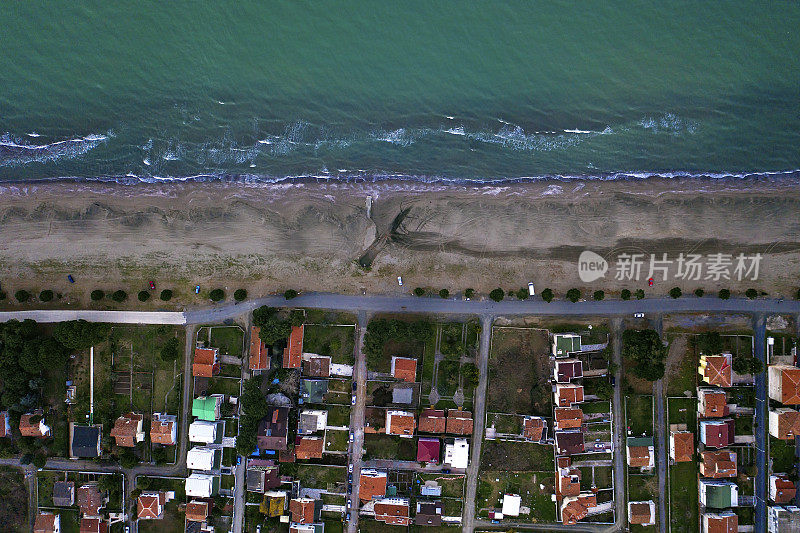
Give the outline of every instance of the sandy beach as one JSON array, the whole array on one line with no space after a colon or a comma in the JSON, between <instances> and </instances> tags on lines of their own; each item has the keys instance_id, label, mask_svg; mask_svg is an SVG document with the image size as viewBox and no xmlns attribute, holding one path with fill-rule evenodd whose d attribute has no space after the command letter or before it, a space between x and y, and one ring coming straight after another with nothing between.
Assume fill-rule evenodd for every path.
<instances>
[{"instance_id":1,"label":"sandy beach","mask_svg":"<svg viewBox=\"0 0 800 533\"><path fill-rule=\"evenodd\" d=\"M157 280L159 288L173 288L179 296L171 305L199 305L203 301L191 293L194 285L247 289L252 296L292 289L317 291L391 293L419 286L456 293L470 286L484 293L498 286L514 290L534 280L538 288L551 287L559 296L574 285L586 291L602 288L611 295L623 288L644 288L649 295L663 295L675 284L687 292L701 286L707 291L727 287L739 294L751 286L774 295L793 296L800 279L800 193L793 181L767 183L755 180L691 180L651 178L644 180L540 182L485 186L385 182L379 183L304 182L269 185L238 183L174 183L125 185L110 183L64 182L4 185L0 202L0 248L2 252L2 289L10 295L20 287L35 292L48 287L63 293L62 304L87 303L90 290L124 288L132 293L145 288L146 280ZM763 254L758 282L712 281L663 282L649 289L646 282L616 281L610 271L606 278L588 285L578 280L577 256L586 248L609 258L619 253L700 253ZM394 238L378 249L372 269L361 269L356 262L378 235L385 233L403 209L410 209ZM68 272L78 280L74 286L66 282ZM367 196L372 197L370 218L367 214ZM396 277L404 278L404 287L398 287Z\"/></svg>"}]
</instances>

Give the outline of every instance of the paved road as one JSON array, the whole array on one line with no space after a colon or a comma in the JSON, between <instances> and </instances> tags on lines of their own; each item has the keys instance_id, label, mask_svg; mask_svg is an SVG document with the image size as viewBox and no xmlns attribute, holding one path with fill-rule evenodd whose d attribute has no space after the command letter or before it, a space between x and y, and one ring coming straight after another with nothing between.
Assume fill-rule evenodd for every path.
<instances>
[{"instance_id":1,"label":"paved road","mask_svg":"<svg viewBox=\"0 0 800 533\"><path fill-rule=\"evenodd\" d=\"M349 497L351 518L347 524L347 533L354 533L358 532L359 508L359 488L360 475L363 463L364 427L366 400L366 389L367 375L366 360L363 350L363 343L369 316L362 310L358 315L358 319L356 331L354 378L357 384L356 403L351 412L350 432L354 435L354 440L350 445L350 463L353 467L352 493Z\"/></svg>"},{"instance_id":2,"label":"paved road","mask_svg":"<svg viewBox=\"0 0 800 533\"><path fill-rule=\"evenodd\" d=\"M246 491L246 467L247 457L240 456L239 464L235 466L234 473L235 477L234 496L233 533L241 533L244 525L245 517ZM236 364L241 364L241 374L240 391L243 384L249 377L249 364L247 356L245 351L240 361L237 357ZM245 333L244 346L248 347L250 342L251 316L249 312L244 319L245 323L243 328Z\"/></svg>"},{"instance_id":3,"label":"paved road","mask_svg":"<svg viewBox=\"0 0 800 533\"><path fill-rule=\"evenodd\" d=\"M186 323L185 313L179 312L127 311L64 310L31 310L26 311L0 312L0 323L13 319L21 320L30 319L43 323L58 322L81 319L93 322L126 323L131 324L165 324L182 325Z\"/></svg>"},{"instance_id":4,"label":"paved road","mask_svg":"<svg viewBox=\"0 0 800 533\"><path fill-rule=\"evenodd\" d=\"M655 440L656 462L659 489L658 510L659 518L659 533L666 533L668 520L667 507L667 470L669 462L666 449L667 425L665 414L665 406L664 379L658 379L654 385L655 408L656 414ZM661 337L663 331L662 315L658 315L650 322Z\"/></svg>"},{"instance_id":5,"label":"paved road","mask_svg":"<svg viewBox=\"0 0 800 533\"><path fill-rule=\"evenodd\" d=\"M462 528L464 533L470 533L474 530L475 522L475 515L477 483L485 421L485 401L488 378L488 362L494 316L484 314L481 318L481 331L480 346L477 361L479 372L479 382L474 394L473 415L474 421L471 456L467 471L467 484L462 521Z\"/></svg>"},{"instance_id":6,"label":"paved road","mask_svg":"<svg viewBox=\"0 0 800 533\"><path fill-rule=\"evenodd\" d=\"M757 470L755 492L755 529L757 533L763 533L766 529L767 518L766 513L767 501L766 486L768 473L766 440L768 399L767 394L767 371L757 374L755 383L756 393L755 428L756 442L756 464ZM763 362L766 369L765 336L765 316L761 314L756 314L753 319L754 339L754 356Z\"/></svg>"},{"instance_id":7,"label":"paved road","mask_svg":"<svg viewBox=\"0 0 800 533\"><path fill-rule=\"evenodd\" d=\"M613 406L613 457L614 479L615 524L618 529L624 529L627 519L627 511L625 499L624 441L625 435L625 424L621 389L622 385L622 369L621 340L623 328L622 319L616 317L612 322L612 339L613 361L616 365L615 379L616 383L613 392L614 397Z\"/></svg>"}]
</instances>

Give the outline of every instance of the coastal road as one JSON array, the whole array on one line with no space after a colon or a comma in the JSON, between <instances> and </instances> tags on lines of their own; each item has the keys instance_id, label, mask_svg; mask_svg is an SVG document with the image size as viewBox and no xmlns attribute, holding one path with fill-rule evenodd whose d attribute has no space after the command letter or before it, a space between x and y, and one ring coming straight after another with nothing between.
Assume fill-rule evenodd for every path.
<instances>
[{"instance_id":1,"label":"coastal road","mask_svg":"<svg viewBox=\"0 0 800 533\"><path fill-rule=\"evenodd\" d=\"M354 350L355 362L353 379L357 384L356 403L351 412L350 432L354 435L354 439L350 446L350 463L353 467L352 475L353 479L352 492L349 498L351 519L347 523L347 533L354 533L358 532L360 475L363 465L364 427L366 400L366 387L367 373L366 360L363 350L364 337L369 319L366 311L360 311L357 318L356 341Z\"/></svg>"},{"instance_id":2,"label":"coastal road","mask_svg":"<svg viewBox=\"0 0 800 533\"><path fill-rule=\"evenodd\" d=\"M462 521L462 529L464 533L471 533L475 526L475 515L477 483L485 421L485 401L488 379L488 362L494 317L490 315L481 315L481 332L480 345L477 363L479 371L479 383L474 393L473 418L474 422L471 455L471 459L467 469L467 484Z\"/></svg>"},{"instance_id":3,"label":"coastal road","mask_svg":"<svg viewBox=\"0 0 800 533\"><path fill-rule=\"evenodd\" d=\"M615 384L613 392L614 399L613 406L613 468L615 512L615 525L619 530L624 529L627 519L627 511L625 499L625 483L624 456L625 422L621 389L622 385L622 357L621 352L623 324L621 318L615 318L611 321L612 331L612 339L613 361L616 365L615 378Z\"/></svg>"},{"instance_id":4,"label":"coastal road","mask_svg":"<svg viewBox=\"0 0 800 533\"><path fill-rule=\"evenodd\" d=\"M0 312L0 323L13 319L20 320L30 319L42 323L60 322L81 319L92 322L100 322L134 324L161 324L182 325L186 323L186 318L184 312L138 311L106 311L84 310L30 310L26 311Z\"/></svg>"},{"instance_id":5,"label":"coastal road","mask_svg":"<svg viewBox=\"0 0 800 533\"><path fill-rule=\"evenodd\" d=\"M755 490L755 516L754 523L756 533L762 533L766 531L767 521L766 511L767 503L766 487L768 471L767 445L766 441L768 400L767 395L767 374L766 370L756 376L755 388L756 392L755 427L756 445L756 464L757 468ZM761 361L766 369L765 336L765 314L758 313L753 316L754 344L754 356Z\"/></svg>"}]
</instances>

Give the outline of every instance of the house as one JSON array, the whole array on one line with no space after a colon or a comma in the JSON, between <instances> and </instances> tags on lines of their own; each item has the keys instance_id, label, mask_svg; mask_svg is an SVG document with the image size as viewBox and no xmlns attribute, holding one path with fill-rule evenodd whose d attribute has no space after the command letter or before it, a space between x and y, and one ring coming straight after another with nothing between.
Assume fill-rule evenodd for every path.
<instances>
[{"instance_id":1,"label":"house","mask_svg":"<svg viewBox=\"0 0 800 533\"><path fill-rule=\"evenodd\" d=\"M445 456L444 463L458 469L466 469L468 465L469 455L469 446L466 439L454 439L453 442L446 443L445 448Z\"/></svg>"},{"instance_id":2,"label":"house","mask_svg":"<svg viewBox=\"0 0 800 533\"><path fill-rule=\"evenodd\" d=\"M700 474L704 477L716 479L725 478L735 478L737 475L737 456L736 452L724 450L718 451L702 451L701 456Z\"/></svg>"},{"instance_id":3,"label":"house","mask_svg":"<svg viewBox=\"0 0 800 533\"><path fill-rule=\"evenodd\" d=\"M516 494L504 494L502 502L502 515L510 517L518 517L520 513L521 499L520 495Z\"/></svg>"},{"instance_id":4,"label":"house","mask_svg":"<svg viewBox=\"0 0 800 533\"><path fill-rule=\"evenodd\" d=\"M145 437L143 429L143 415L136 413L130 412L117 418L114 426L111 430L110 435L115 438L117 446L124 447L135 447L138 442L143 442Z\"/></svg>"},{"instance_id":5,"label":"house","mask_svg":"<svg viewBox=\"0 0 800 533\"><path fill-rule=\"evenodd\" d=\"M584 398L584 389L582 385L570 384L556 384L555 401L557 407L569 407L574 404L583 402Z\"/></svg>"},{"instance_id":6,"label":"house","mask_svg":"<svg viewBox=\"0 0 800 533\"><path fill-rule=\"evenodd\" d=\"M711 385L715 385L721 387L730 387L732 383L732 354L728 353L716 355L701 355L699 363L698 371L701 376L701 380Z\"/></svg>"},{"instance_id":7,"label":"house","mask_svg":"<svg viewBox=\"0 0 800 533\"><path fill-rule=\"evenodd\" d=\"M0 414L0 438L9 436L11 435L10 420L8 411L2 411Z\"/></svg>"},{"instance_id":8,"label":"house","mask_svg":"<svg viewBox=\"0 0 800 533\"><path fill-rule=\"evenodd\" d=\"M220 467L219 449L202 446L197 446L188 451L186 462L187 464L187 468L193 470L210 471Z\"/></svg>"},{"instance_id":9,"label":"house","mask_svg":"<svg viewBox=\"0 0 800 533\"><path fill-rule=\"evenodd\" d=\"M70 457L74 459L77 458L92 458L101 456L101 439L102 425L86 426L79 426L71 423L70 430L72 437L70 444Z\"/></svg>"},{"instance_id":10,"label":"house","mask_svg":"<svg viewBox=\"0 0 800 533\"><path fill-rule=\"evenodd\" d=\"M670 432L669 450L670 458L674 463L683 462L690 462L693 460L694 450L694 446L693 433L689 431L680 430Z\"/></svg>"},{"instance_id":11,"label":"house","mask_svg":"<svg viewBox=\"0 0 800 533\"><path fill-rule=\"evenodd\" d=\"M568 457L559 457L557 460L557 479L556 494L557 498L570 497L578 496L580 492L580 483L582 476L581 470L571 467L571 459Z\"/></svg>"},{"instance_id":12,"label":"house","mask_svg":"<svg viewBox=\"0 0 800 533\"><path fill-rule=\"evenodd\" d=\"M174 492L156 491L147 491L141 493L137 500L137 517L139 520L146 519L162 519L166 503L174 498Z\"/></svg>"},{"instance_id":13,"label":"house","mask_svg":"<svg viewBox=\"0 0 800 533\"><path fill-rule=\"evenodd\" d=\"M555 361L553 373L554 375L554 380L558 383L570 383L572 379L583 378L582 362L577 359L561 359Z\"/></svg>"},{"instance_id":14,"label":"house","mask_svg":"<svg viewBox=\"0 0 800 533\"><path fill-rule=\"evenodd\" d=\"M778 473L769 476L769 498L774 502L780 504L784 504L792 502L794 500L796 493L796 488L793 482L789 480L787 474L783 473Z\"/></svg>"},{"instance_id":15,"label":"house","mask_svg":"<svg viewBox=\"0 0 800 533\"><path fill-rule=\"evenodd\" d=\"M736 533L738 530L738 515L730 511L723 511L718 513L710 512L703 514L702 519L703 533Z\"/></svg>"},{"instance_id":16,"label":"house","mask_svg":"<svg viewBox=\"0 0 800 533\"><path fill-rule=\"evenodd\" d=\"M216 394L217 395L203 396L193 399L192 404L192 415L198 419L212 422L220 419L220 412L222 403L224 399L224 395Z\"/></svg>"},{"instance_id":17,"label":"house","mask_svg":"<svg viewBox=\"0 0 800 533\"><path fill-rule=\"evenodd\" d=\"M567 357L569 354L581 351L581 336L573 333L560 333L558 334L554 334L553 338L552 351L553 355L557 357Z\"/></svg>"},{"instance_id":18,"label":"house","mask_svg":"<svg viewBox=\"0 0 800 533\"><path fill-rule=\"evenodd\" d=\"M656 516L655 506L654 501L651 500L647 501L628 502L628 516L630 524L639 524L643 526L647 526L655 524Z\"/></svg>"},{"instance_id":19,"label":"house","mask_svg":"<svg viewBox=\"0 0 800 533\"><path fill-rule=\"evenodd\" d=\"M441 525L442 521L443 506L441 501L417 501L416 506L416 511L414 520L414 524L418 526L432 526L437 527Z\"/></svg>"},{"instance_id":20,"label":"house","mask_svg":"<svg viewBox=\"0 0 800 533\"><path fill-rule=\"evenodd\" d=\"M305 436L301 437L298 437L295 448L296 459L300 460L317 459L321 459L323 455L324 443L324 439L321 437L312 437Z\"/></svg>"},{"instance_id":21,"label":"house","mask_svg":"<svg viewBox=\"0 0 800 533\"><path fill-rule=\"evenodd\" d=\"M416 424L415 418L413 413L405 411L393 410L386 410L386 434L395 435L406 438L411 438L413 437Z\"/></svg>"},{"instance_id":22,"label":"house","mask_svg":"<svg viewBox=\"0 0 800 533\"><path fill-rule=\"evenodd\" d=\"M290 409L286 407L270 406L265 417L259 421L257 429L257 445L260 450L287 450L288 426L288 418Z\"/></svg>"},{"instance_id":23,"label":"house","mask_svg":"<svg viewBox=\"0 0 800 533\"><path fill-rule=\"evenodd\" d=\"M60 507L69 507L75 504L75 484L71 481L57 481L53 483L52 497L53 505Z\"/></svg>"},{"instance_id":24,"label":"house","mask_svg":"<svg viewBox=\"0 0 800 533\"><path fill-rule=\"evenodd\" d=\"M220 486L220 476L194 472L185 480L185 492L187 496L202 498L210 498L218 493Z\"/></svg>"},{"instance_id":25,"label":"house","mask_svg":"<svg viewBox=\"0 0 800 533\"><path fill-rule=\"evenodd\" d=\"M304 325L299 326L292 326L288 342L283 354L283 368L290 368L299 369L301 365L303 340L304 336Z\"/></svg>"},{"instance_id":26,"label":"house","mask_svg":"<svg viewBox=\"0 0 800 533\"><path fill-rule=\"evenodd\" d=\"M20 417L19 429L22 436L24 437L45 438L51 436L51 428L45 424L45 420L42 411L39 410L32 413L25 414Z\"/></svg>"},{"instance_id":27,"label":"house","mask_svg":"<svg viewBox=\"0 0 800 533\"><path fill-rule=\"evenodd\" d=\"M289 533L324 533L325 525L324 523L309 524L305 524L291 523L289 527Z\"/></svg>"},{"instance_id":28,"label":"house","mask_svg":"<svg viewBox=\"0 0 800 533\"><path fill-rule=\"evenodd\" d=\"M289 503L289 510L291 514L291 518L292 522L300 524L310 524L319 521L320 515L323 505L322 500L317 500L309 498L294 498Z\"/></svg>"},{"instance_id":29,"label":"house","mask_svg":"<svg viewBox=\"0 0 800 533\"><path fill-rule=\"evenodd\" d=\"M83 516L89 518L100 517L100 509L104 507L107 500L101 493L97 483L89 483L78 488L76 496L77 504L80 509Z\"/></svg>"},{"instance_id":30,"label":"house","mask_svg":"<svg viewBox=\"0 0 800 533\"><path fill-rule=\"evenodd\" d=\"M796 436L800 436L800 412L790 408L780 407L782 408L772 409L769 412L769 432L773 437L784 440L794 440Z\"/></svg>"},{"instance_id":31,"label":"house","mask_svg":"<svg viewBox=\"0 0 800 533\"><path fill-rule=\"evenodd\" d=\"M626 453L627 463L629 467L636 467L644 469L650 469L654 467L654 446L652 437L628 437L626 443Z\"/></svg>"},{"instance_id":32,"label":"house","mask_svg":"<svg viewBox=\"0 0 800 533\"><path fill-rule=\"evenodd\" d=\"M451 409L447 411L446 433L460 435L472 435L473 429L473 422L472 413L468 411L464 411L457 409Z\"/></svg>"},{"instance_id":33,"label":"house","mask_svg":"<svg viewBox=\"0 0 800 533\"><path fill-rule=\"evenodd\" d=\"M729 408L725 391L717 388L698 388L698 415L702 418L721 418L729 415Z\"/></svg>"},{"instance_id":34,"label":"house","mask_svg":"<svg viewBox=\"0 0 800 533\"><path fill-rule=\"evenodd\" d=\"M559 430L577 428L581 428L583 421L583 413L580 408L566 407L555 407L555 429Z\"/></svg>"},{"instance_id":35,"label":"house","mask_svg":"<svg viewBox=\"0 0 800 533\"><path fill-rule=\"evenodd\" d=\"M260 511L268 516L272 518L282 516L287 507L287 491L266 491L260 506Z\"/></svg>"},{"instance_id":36,"label":"house","mask_svg":"<svg viewBox=\"0 0 800 533\"><path fill-rule=\"evenodd\" d=\"M375 520L391 525L409 526L411 522L409 504L408 498L400 498L394 497L392 498L385 498L377 500L374 505Z\"/></svg>"},{"instance_id":37,"label":"house","mask_svg":"<svg viewBox=\"0 0 800 533\"><path fill-rule=\"evenodd\" d=\"M257 374L270 369L271 362L268 348L264 342L260 339L260 327L252 326L250 332L249 363L249 368L253 373Z\"/></svg>"},{"instance_id":38,"label":"house","mask_svg":"<svg viewBox=\"0 0 800 533\"><path fill-rule=\"evenodd\" d=\"M446 429L446 419L444 410L426 409L422 411L419 420L419 425L418 430L422 433L444 433Z\"/></svg>"},{"instance_id":39,"label":"house","mask_svg":"<svg viewBox=\"0 0 800 533\"><path fill-rule=\"evenodd\" d=\"M250 458L247 460L246 483L246 487L248 491L263 493L272 489L279 487L281 483L278 466L275 466L274 461L261 459Z\"/></svg>"},{"instance_id":40,"label":"house","mask_svg":"<svg viewBox=\"0 0 800 533\"><path fill-rule=\"evenodd\" d=\"M99 518L87 518L85 517L81 519L79 533L107 533L108 529L108 524L103 520Z\"/></svg>"},{"instance_id":41,"label":"house","mask_svg":"<svg viewBox=\"0 0 800 533\"><path fill-rule=\"evenodd\" d=\"M328 379L301 379L300 384L300 391L304 402L309 403L323 403L328 390Z\"/></svg>"},{"instance_id":42,"label":"house","mask_svg":"<svg viewBox=\"0 0 800 533\"><path fill-rule=\"evenodd\" d=\"M221 443L222 432L221 428L222 424L221 422L212 422L201 420L196 420L189 425L189 441L195 443L201 443L208 444L217 443L218 439Z\"/></svg>"},{"instance_id":43,"label":"house","mask_svg":"<svg viewBox=\"0 0 800 533\"><path fill-rule=\"evenodd\" d=\"M800 405L800 368L789 365L770 365L768 368L768 392L770 398L785 405Z\"/></svg>"},{"instance_id":44,"label":"house","mask_svg":"<svg viewBox=\"0 0 800 533\"><path fill-rule=\"evenodd\" d=\"M209 378L219 374L221 368L219 360L219 352L217 348L207 348L197 347L195 350L193 365L193 376Z\"/></svg>"},{"instance_id":45,"label":"house","mask_svg":"<svg viewBox=\"0 0 800 533\"><path fill-rule=\"evenodd\" d=\"M40 512L36 517L33 530L34 533L61 533L60 515L55 514L48 512Z\"/></svg>"},{"instance_id":46,"label":"house","mask_svg":"<svg viewBox=\"0 0 800 533\"><path fill-rule=\"evenodd\" d=\"M706 447L717 448L723 448L734 444L735 424L733 419L723 419L719 420L705 420L700 422L700 440Z\"/></svg>"},{"instance_id":47,"label":"house","mask_svg":"<svg viewBox=\"0 0 800 533\"><path fill-rule=\"evenodd\" d=\"M392 388L392 404L403 404L408 405L413 403L414 389L410 387L396 387Z\"/></svg>"},{"instance_id":48,"label":"house","mask_svg":"<svg viewBox=\"0 0 800 533\"><path fill-rule=\"evenodd\" d=\"M177 417L174 415L169 415L162 413L153 413L151 422L150 437L151 443L165 445L175 445L177 441Z\"/></svg>"},{"instance_id":49,"label":"house","mask_svg":"<svg viewBox=\"0 0 800 533\"><path fill-rule=\"evenodd\" d=\"M738 506L738 486L734 483L730 481L710 480L701 478L699 490L700 494L700 503L706 507L720 509Z\"/></svg>"},{"instance_id":50,"label":"house","mask_svg":"<svg viewBox=\"0 0 800 533\"><path fill-rule=\"evenodd\" d=\"M298 433L302 435L309 435L320 431L324 431L327 425L328 412L324 410L303 409L299 414Z\"/></svg>"},{"instance_id":51,"label":"house","mask_svg":"<svg viewBox=\"0 0 800 533\"><path fill-rule=\"evenodd\" d=\"M433 437L421 437L418 439L417 454L417 461L427 463L438 464L440 460L440 439Z\"/></svg>"},{"instance_id":52,"label":"house","mask_svg":"<svg viewBox=\"0 0 800 533\"><path fill-rule=\"evenodd\" d=\"M369 501L375 498L381 498L386 495L387 479L387 472L379 471L372 469L362 469L359 480L359 496L362 501Z\"/></svg>"},{"instance_id":53,"label":"house","mask_svg":"<svg viewBox=\"0 0 800 533\"><path fill-rule=\"evenodd\" d=\"M331 361L331 357L314 354L305 354L303 357L303 374L314 377L327 378L330 376Z\"/></svg>"},{"instance_id":54,"label":"house","mask_svg":"<svg viewBox=\"0 0 800 533\"><path fill-rule=\"evenodd\" d=\"M560 510L562 523L565 525L573 525L584 518L589 515L589 509L593 508L597 506L597 500L594 494L588 492L582 493L575 497L566 497L562 500Z\"/></svg>"},{"instance_id":55,"label":"house","mask_svg":"<svg viewBox=\"0 0 800 533\"><path fill-rule=\"evenodd\" d=\"M412 383L416 381L416 376L417 360L413 358L400 357L394 356L391 360L391 376L397 379Z\"/></svg>"},{"instance_id":56,"label":"house","mask_svg":"<svg viewBox=\"0 0 800 533\"><path fill-rule=\"evenodd\" d=\"M584 451L584 433L577 429L570 429L572 430L558 431L555 432L555 447L557 455L571 455L585 452Z\"/></svg>"},{"instance_id":57,"label":"house","mask_svg":"<svg viewBox=\"0 0 800 533\"><path fill-rule=\"evenodd\" d=\"M770 506L768 509L768 533L779 533L800 531L800 507L794 506Z\"/></svg>"},{"instance_id":58,"label":"house","mask_svg":"<svg viewBox=\"0 0 800 533\"><path fill-rule=\"evenodd\" d=\"M540 417L526 416L523 421L523 437L527 440L533 442L542 442L546 437L546 421Z\"/></svg>"},{"instance_id":59,"label":"house","mask_svg":"<svg viewBox=\"0 0 800 533\"><path fill-rule=\"evenodd\" d=\"M209 501L195 500L188 503L185 510L185 517L187 521L202 522L206 520L210 513L210 505Z\"/></svg>"}]
</instances>

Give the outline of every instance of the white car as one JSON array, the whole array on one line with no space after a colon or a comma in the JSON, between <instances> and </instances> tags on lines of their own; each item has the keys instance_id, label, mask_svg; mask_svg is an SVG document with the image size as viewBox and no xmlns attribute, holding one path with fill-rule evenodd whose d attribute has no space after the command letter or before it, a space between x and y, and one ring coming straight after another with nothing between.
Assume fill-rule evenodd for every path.
<instances>
[{"instance_id":1,"label":"white car","mask_svg":"<svg viewBox=\"0 0 800 533\"><path fill-rule=\"evenodd\" d=\"M643 313L634 313L634 318L644 318L645 316L645 314Z\"/></svg>"},{"instance_id":2,"label":"white car","mask_svg":"<svg viewBox=\"0 0 800 533\"><path fill-rule=\"evenodd\" d=\"M353 464L351 463L348 468L348 472L351 473L353 472Z\"/></svg>"},{"instance_id":3,"label":"white car","mask_svg":"<svg viewBox=\"0 0 800 533\"><path fill-rule=\"evenodd\" d=\"M351 405L356 405L356 397L354 394L351 398Z\"/></svg>"},{"instance_id":4,"label":"white car","mask_svg":"<svg viewBox=\"0 0 800 533\"><path fill-rule=\"evenodd\" d=\"M398 276L397 279L399 286L403 286L403 283L402 276Z\"/></svg>"},{"instance_id":5,"label":"white car","mask_svg":"<svg viewBox=\"0 0 800 533\"><path fill-rule=\"evenodd\" d=\"M528 288L529 296L534 296L535 294L535 289L533 281L528 283Z\"/></svg>"},{"instance_id":6,"label":"white car","mask_svg":"<svg viewBox=\"0 0 800 533\"><path fill-rule=\"evenodd\" d=\"M352 443L354 442L354 433L352 432L350 432L349 437L349 442Z\"/></svg>"}]
</instances>

